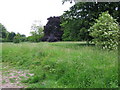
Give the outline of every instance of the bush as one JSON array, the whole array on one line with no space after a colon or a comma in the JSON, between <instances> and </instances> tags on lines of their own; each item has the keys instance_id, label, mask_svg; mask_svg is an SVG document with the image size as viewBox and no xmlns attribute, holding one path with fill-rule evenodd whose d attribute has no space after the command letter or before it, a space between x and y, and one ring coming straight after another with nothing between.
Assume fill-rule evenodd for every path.
<instances>
[{"instance_id":1,"label":"bush","mask_svg":"<svg viewBox=\"0 0 120 90\"><path fill-rule=\"evenodd\" d=\"M27 40L27 38L25 37L20 37L20 41L22 42L26 42Z\"/></svg>"},{"instance_id":2,"label":"bush","mask_svg":"<svg viewBox=\"0 0 120 90\"><path fill-rule=\"evenodd\" d=\"M27 37L27 40L31 42L40 42L40 39L43 37L39 35L33 35L35 36L31 36Z\"/></svg>"},{"instance_id":3,"label":"bush","mask_svg":"<svg viewBox=\"0 0 120 90\"><path fill-rule=\"evenodd\" d=\"M20 43L20 37L19 36L15 36L13 40L14 43Z\"/></svg>"},{"instance_id":4,"label":"bush","mask_svg":"<svg viewBox=\"0 0 120 90\"><path fill-rule=\"evenodd\" d=\"M118 35L119 31L119 27L120 29L118 22L114 19L113 18L108 12L103 12L98 19L97 19L95 24L91 27L89 28L91 29L89 29L91 33L90 34L93 38L94 36L93 42L97 45L103 48L104 49L117 49L118 43L119 33Z\"/></svg>"}]
</instances>

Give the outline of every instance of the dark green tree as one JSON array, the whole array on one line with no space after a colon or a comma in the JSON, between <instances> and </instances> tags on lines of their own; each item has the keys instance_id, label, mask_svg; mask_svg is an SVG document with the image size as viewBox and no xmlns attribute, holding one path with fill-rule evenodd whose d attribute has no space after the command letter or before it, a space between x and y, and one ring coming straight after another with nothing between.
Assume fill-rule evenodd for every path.
<instances>
[{"instance_id":1,"label":"dark green tree","mask_svg":"<svg viewBox=\"0 0 120 90\"><path fill-rule=\"evenodd\" d=\"M0 38L6 38L8 33L5 27L0 23Z\"/></svg>"},{"instance_id":2,"label":"dark green tree","mask_svg":"<svg viewBox=\"0 0 120 90\"><path fill-rule=\"evenodd\" d=\"M20 41L21 35L18 33L14 36L13 41L15 43L20 43Z\"/></svg>"},{"instance_id":3,"label":"dark green tree","mask_svg":"<svg viewBox=\"0 0 120 90\"><path fill-rule=\"evenodd\" d=\"M20 34L20 41L23 42L27 41L27 39L26 35L22 34L21 36Z\"/></svg>"},{"instance_id":4,"label":"dark green tree","mask_svg":"<svg viewBox=\"0 0 120 90\"><path fill-rule=\"evenodd\" d=\"M7 40L11 42L12 42L14 38L16 35L14 32L10 32L7 37Z\"/></svg>"}]
</instances>

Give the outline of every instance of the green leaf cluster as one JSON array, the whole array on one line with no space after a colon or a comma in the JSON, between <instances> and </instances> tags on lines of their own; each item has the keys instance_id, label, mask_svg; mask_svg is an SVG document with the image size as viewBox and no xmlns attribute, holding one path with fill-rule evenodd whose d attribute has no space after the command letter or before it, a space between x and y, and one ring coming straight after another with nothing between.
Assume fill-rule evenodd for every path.
<instances>
[{"instance_id":1,"label":"green leaf cluster","mask_svg":"<svg viewBox=\"0 0 120 90\"><path fill-rule=\"evenodd\" d=\"M118 43L118 39L120 38L119 34L119 30L120 28L118 23L108 12L104 12L101 14L100 15L98 19L96 19L96 23L89 29L91 33L90 34L93 38L94 36L93 42L97 45L103 48L104 49L117 49Z\"/></svg>"},{"instance_id":2,"label":"green leaf cluster","mask_svg":"<svg viewBox=\"0 0 120 90\"><path fill-rule=\"evenodd\" d=\"M16 35L13 40L14 43L20 43L20 35Z\"/></svg>"},{"instance_id":3,"label":"green leaf cluster","mask_svg":"<svg viewBox=\"0 0 120 90\"><path fill-rule=\"evenodd\" d=\"M120 2L101 2L103 3L99 2L98 3L92 2L79 2L81 3L76 3L75 5L70 8L70 10L66 11L65 12L61 17L62 19L62 23L61 25L64 32L63 36L62 37L63 40L68 41L68 40L71 41L90 41L94 38L89 35L90 31L89 33L89 29L93 24L94 26L95 20L96 19L98 19L100 13L101 14L103 12L109 11L110 15L117 20L118 23L120 23L120 19L119 12Z\"/></svg>"},{"instance_id":4,"label":"green leaf cluster","mask_svg":"<svg viewBox=\"0 0 120 90\"><path fill-rule=\"evenodd\" d=\"M28 41L33 42L39 42L40 40L44 35L43 31L44 29L42 25L33 24L31 27L32 31L30 32L31 36L28 36L27 39Z\"/></svg>"}]
</instances>

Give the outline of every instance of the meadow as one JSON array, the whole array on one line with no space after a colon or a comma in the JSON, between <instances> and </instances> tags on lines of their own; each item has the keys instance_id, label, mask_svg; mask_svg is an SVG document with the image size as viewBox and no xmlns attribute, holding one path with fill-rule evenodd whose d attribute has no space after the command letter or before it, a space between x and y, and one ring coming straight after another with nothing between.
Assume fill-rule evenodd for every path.
<instances>
[{"instance_id":1,"label":"meadow","mask_svg":"<svg viewBox=\"0 0 120 90\"><path fill-rule=\"evenodd\" d=\"M8 65L17 69L28 70L35 75L33 76L32 76L27 79L25 79L21 80L21 83L25 83L28 87L29 88L117 88L118 86L118 65L117 58L118 60L117 50L107 51L109 50L102 50L97 47L93 45L88 45L87 46L85 42L57 42L51 43L45 42L42 42L38 43L21 43L17 44L11 43L2 43L2 63L4 64L8 64Z\"/></svg>"}]
</instances>

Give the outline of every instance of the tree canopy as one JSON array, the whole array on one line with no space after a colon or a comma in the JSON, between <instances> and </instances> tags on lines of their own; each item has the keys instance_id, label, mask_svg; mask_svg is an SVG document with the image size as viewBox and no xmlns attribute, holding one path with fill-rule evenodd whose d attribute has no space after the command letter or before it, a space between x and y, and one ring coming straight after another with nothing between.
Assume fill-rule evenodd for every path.
<instances>
[{"instance_id":1,"label":"tree canopy","mask_svg":"<svg viewBox=\"0 0 120 90\"><path fill-rule=\"evenodd\" d=\"M119 23L120 25L120 15L119 17L120 9L120 1L119 3L117 2L101 2L103 3L97 2L99 3L91 2L82 2L78 3L71 7L70 10L66 11L65 12L61 17L62 21L61 27L62 26L64 33L62 38L64 39L62 40L76 40L74 41L83 40L92 40L92 38L89 34L89 33L88 29L95 23L95 19L97 19L102 12L109 11L110 15L114 17L112 18L115 18Z\"/></svg>"},{"instance_id":2,"label":"tree canopy","mask_svg":"<svg viewBox=\"0 0 120 90\"><path fill-rule=\"evenodd\" d=\"M5 27L0 23L0 38L6 38L7 37L7 33L8 33Z\"/></svg>"},{"instance_id":3,"label":"tree canopy","mask_svg":"<svg viewBox=\"0 0 120 90\"><path fill-rule=\"evenodd\" d=\"M61 41L61 39L63 32L61 29L60 23L61 25L60 17L54 17L56 16L48 18L48 22L47 23L45 27L44 25L44 38L43 36L42 41L47 41L52 42L57 41Z\"/></svg>"},{"instance_id":4,"label":"tree canopy","mask_svg":"<svg viewBox=\"0 0 120 90\"><path fill-rule=\"evenodd\" d=\"M42 38L44 34L43 31L43 27L41 23L41 21L35 20L32 25L31 27L31 31L30 34L32 35L27 37L28 41L35 42L39 42L41 38Z\"/></svg>"},{"instance_id":5,"label":"tree canopy","mask_svg":"<svg viewBox=\"0 0 120 90\"><path fill-rule=\"evenodd\" d=\"M113 18L108 12L104 12L98 17L100 18L96 19L96 23L91 27L89 28L91 29L89 29L91 33L89 34L94 37L93 42L97 45L103 48L104 49L117 49L118 43L118 38L120 38L119 31L120 28L118 22L114 19Z\"/></svg>"}]
</instances>

